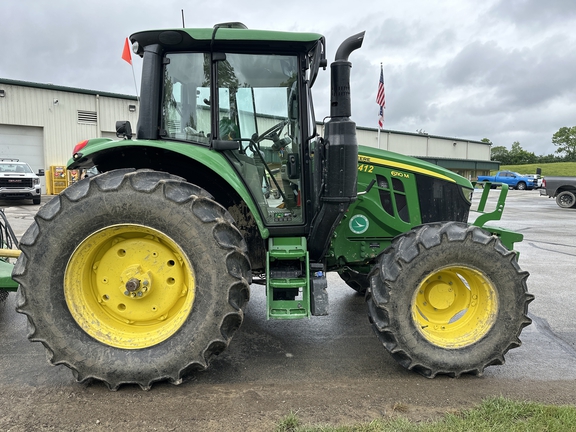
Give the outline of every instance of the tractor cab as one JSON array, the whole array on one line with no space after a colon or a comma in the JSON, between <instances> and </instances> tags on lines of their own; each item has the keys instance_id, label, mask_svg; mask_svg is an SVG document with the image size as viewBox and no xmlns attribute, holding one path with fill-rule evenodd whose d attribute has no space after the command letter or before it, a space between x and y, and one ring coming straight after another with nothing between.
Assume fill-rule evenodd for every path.
<instances>
[{"instance_id":1,"label":"tractor cab","mask_svg":"<svg viewBox=\"0 0 576 432\"><path fill-rule=\"evenodd\" d=\"M163 83L160 135L163 140L177 140L209 146L224 153L249 190L266 224L274 225L303 224L303 188L302 151L304 142L309 143L308 137L314 136L314 126L300 110L301 102L305 97L307 82L306 69L300 67L303 57L297 53L278 55L259 53L249 53L219 52L215 54L196 52L173 52L166 55Z\"/></svg>"},{"instance_id":2,"label":"tractor cab","mask_svg":"<svg viewBox=\"0 0 576 432\"><path fill-rule=\"evenodd\" d=\"M310 90L320 67L326 67L324 36L314 33L290 33L272 31L250 30L240 23L217 24L213 29L189 29L141 32L131 36L134 51L144 59L143 76L149 76L159 85L142 87L141 108L137 135L139 139L175 141L204 146L225 156L248 191L264 225L270 229L294 226L301 236L309 230L314 205L312 180L313 164L309 163L317 138Z\"/></svg>"}]
</instances>

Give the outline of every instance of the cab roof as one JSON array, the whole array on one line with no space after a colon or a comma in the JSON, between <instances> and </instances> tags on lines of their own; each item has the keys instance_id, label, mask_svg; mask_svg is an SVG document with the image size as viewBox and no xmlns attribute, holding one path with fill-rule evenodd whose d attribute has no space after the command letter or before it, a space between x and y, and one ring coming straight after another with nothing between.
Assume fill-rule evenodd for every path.
<instances>
[{"instance_id":1,"label":"cab roof","mask_svg":"<svg viewBox=\"0 0 576 432\"><path fill-rule=\"evenodd\" d=\"M138 42L138 48L137 54L143 56L143 47L158 44L166 51L212 50L239 50L285 52L307 52L314 47L323 36L317 33L288 32L264 30L255 30L249 29L239 23L218 24L212 28L199 28L152 30L135 33L130 36L131 43Z\"/></svg>"}]
</instances>

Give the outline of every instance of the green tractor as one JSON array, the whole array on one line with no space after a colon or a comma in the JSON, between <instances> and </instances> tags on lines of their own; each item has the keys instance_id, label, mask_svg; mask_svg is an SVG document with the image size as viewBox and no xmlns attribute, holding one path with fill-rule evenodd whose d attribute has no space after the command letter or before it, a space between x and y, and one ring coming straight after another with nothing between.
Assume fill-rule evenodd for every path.
<instances>
[{"instance_id":1,"label":"green tractor","mask_svg":"<svg viewBox=\"0 0 576 432\"><path fill-rule=\"evenodd\" d=\"M331 115L320 138L314 116L311 90L320 69L326 69L325 40L321 34L250 30L240 23L225 23L209 29L179 29L138 32L130 37L133 51L143 58L142 86L136 140L129 122L117 122L118 140L95 138L76 145L68 169L98 169L98 173L73 185L42 207L20 243L22 252L12 276L20 284L16 310L28 316L31 340L44 344L51 364L69 366L77 380L100 379L112 390L128 382L146 389L161 379L177 385L194 370L202 370L226 348L242 323L251 285L261 285L267 296L266 318L290 320L329 314L326 272L337 272L350 287L365 294L370 322L385 347L400 364L427 377L483 373L486 366L503 363L506 351L520 345L519 335L528 319L527 273L519 268L513 245L522 235L482 225L502 214L503 197L496 212L482 214L473 225L468 222L473 185L455 173L413 158L357 145L355 124L351 119L349 55L362 45L363 32L342 42L331 65Z\"/></svg>"}]
</instances>

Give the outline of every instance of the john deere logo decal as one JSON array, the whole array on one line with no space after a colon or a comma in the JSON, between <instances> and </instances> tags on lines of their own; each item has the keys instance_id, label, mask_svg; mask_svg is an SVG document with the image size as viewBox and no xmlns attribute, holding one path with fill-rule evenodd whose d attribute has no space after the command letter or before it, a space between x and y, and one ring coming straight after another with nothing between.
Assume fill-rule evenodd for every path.
<instances>
[{"instance_id":1,"label":"john deere logo decal","mask_svg":"<svg viewBox=\"0 0 576 432\"><path fill-rule=\"evenodd\" d=\"M351 231L356 234L361 234L367 231L367 230L369 226L369 221L367 217L363 215L355 215L350 219L349 226Z\"/></svg>"}]
</instances>

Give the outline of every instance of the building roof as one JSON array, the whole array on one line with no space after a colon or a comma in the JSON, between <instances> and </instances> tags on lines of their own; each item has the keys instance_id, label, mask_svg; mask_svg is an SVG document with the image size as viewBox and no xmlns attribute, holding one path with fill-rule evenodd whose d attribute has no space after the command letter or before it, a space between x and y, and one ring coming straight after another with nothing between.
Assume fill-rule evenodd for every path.
<instances>
[{"instance_id":1,"label":"building roof","mask_svg":"<svg viewBox=\"0 0 576 432\"><path fill-rule=\"evenodd\" d=\"M129 100L137 100L136 96L91 90L57 85L50 84L36 83L32 82L0 78L0 84L28 87L49 90L92 95L96 95Z\"/></svg>"},{"instance_id":2,"label":"building roof","mask_svg":"<svg viewBox=\"0 0 576 432\"><path fill-rule=\"evenodd\" d=\"M422 137L426 137L430 138L439 139L449 140L461 142L467 142L477 144L482 144L491 146L492 143L469 139L460 138L456 137L449 137L436 135L432 135L425 133L398 131L386 129L381 129L381 133L385 133L403 135L408 135ZM378 128L373 128L361 126L356 126L357 130L362 130L378 132Z\"/></svg>"}]
</instances>

